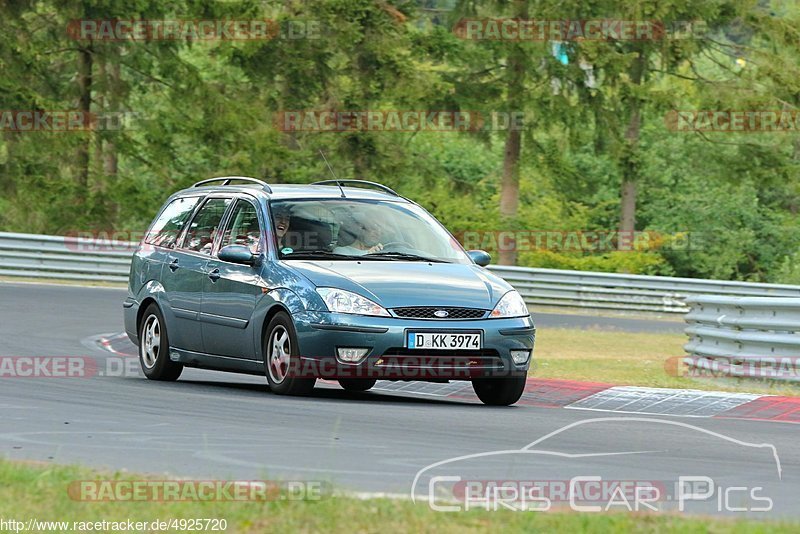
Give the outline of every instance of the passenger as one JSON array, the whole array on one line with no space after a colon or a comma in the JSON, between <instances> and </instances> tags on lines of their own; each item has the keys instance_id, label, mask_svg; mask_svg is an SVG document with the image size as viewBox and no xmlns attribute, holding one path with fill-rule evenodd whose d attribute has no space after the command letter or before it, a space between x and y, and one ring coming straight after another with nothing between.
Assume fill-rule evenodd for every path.
<instances>
[{"instance_id":1,"label":"passenger","mask_svg":"<svg viewBox=\"0 0 800 534\"><path fill-rule=\"evenodd\" d=\"M279 207L275 209L274 214L275 231L278 245L278 250L281 250L287 246L284 242L284 238L289 230L291 221L289 210L287 208Z\"/></svg>"}]
</instances>

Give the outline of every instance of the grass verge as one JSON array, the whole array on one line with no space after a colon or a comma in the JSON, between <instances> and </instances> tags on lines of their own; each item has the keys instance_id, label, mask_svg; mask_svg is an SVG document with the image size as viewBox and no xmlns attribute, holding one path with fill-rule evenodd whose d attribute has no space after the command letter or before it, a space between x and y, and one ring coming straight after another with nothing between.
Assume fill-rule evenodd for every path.
<instances>
[{"instance_id":1,"label":"grass verge","mask_svg":"<svg viewBox=\"0 0 800 534\"><path fill-rule=\"evenodd\" d=\"M560 512L520 513L508 511L491 512L476 510L458 513L434 512L425 505L416 505L407 500L393 499L358 499L346 497L331 497L316 501L280 500L262 503L248 502L85 502L72 500L66 491L70 483L77 480L131 480L143 478L124 473L103 473L79 467L15 462L0 460L0 519L26 522L33 518L42 521L94 522L132 521L151 523L155 520L190 519L226 519L228 533L297 532L515 532L631 532L732 533L797 532L799 525L793 523L682 517L674 515L612 514L582 514ZM56 529L62 533L70 530Z\"/></svg>"},{"instance_id":2,"label":"grass verge","mask_svg":"<svg viewBox=\"0 0 800 534\"><path fill-rule=\"evenodd\" d=\"M603 382L618 385L623 385L729 391L796 396L800 396L800 386L752 379L720 378L696 378L679 375L676 365L685 354L683 346L688 340L683 334L636 333L593 329L570 329L548 328L537 331L535 354L535 367L529 376L536 378L551 378Z\"/></svg>"}]
</instances>

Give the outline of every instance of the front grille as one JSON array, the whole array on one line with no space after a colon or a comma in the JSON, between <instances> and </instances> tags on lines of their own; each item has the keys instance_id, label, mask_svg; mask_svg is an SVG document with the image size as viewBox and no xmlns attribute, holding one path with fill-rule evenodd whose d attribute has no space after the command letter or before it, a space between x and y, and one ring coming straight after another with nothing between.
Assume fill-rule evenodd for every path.
<instances>
[{"instance_id":1,"label":"front grille","mask_svg":"<svg viewBox=\"0 0 800 534\"><path fill-rule=\"evenodd\" d=\"M398 317L404 318L425 319L448 320L469 319L477 319L482 318L487 314L486 310L470 308L448 307L432 307L411 307L395 308L391 311ZM434 314L438 311L448 312L446 317L439 317Z\"/></svg>"}]
</instances>

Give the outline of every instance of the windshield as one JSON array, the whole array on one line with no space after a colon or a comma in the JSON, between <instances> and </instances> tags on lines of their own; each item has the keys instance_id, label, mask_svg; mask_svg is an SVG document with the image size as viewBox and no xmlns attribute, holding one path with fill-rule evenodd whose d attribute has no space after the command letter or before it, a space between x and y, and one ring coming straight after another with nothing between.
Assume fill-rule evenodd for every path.
<instances>
[{"instance_id":1,"label":"windshield","mask_svg":"<svg viewBox=\"0 0 800 534\"><path fill-rule=\"evenodd\" d=\"M456 263L472 263L460 245L432 216L415 204L386 201L343 199L319 199L315 200L290 200L274 201L270 203L275 237L280 259L319 259L348 260L353 259L381 261L432 261Z\"/></svg>"}]
</instances>

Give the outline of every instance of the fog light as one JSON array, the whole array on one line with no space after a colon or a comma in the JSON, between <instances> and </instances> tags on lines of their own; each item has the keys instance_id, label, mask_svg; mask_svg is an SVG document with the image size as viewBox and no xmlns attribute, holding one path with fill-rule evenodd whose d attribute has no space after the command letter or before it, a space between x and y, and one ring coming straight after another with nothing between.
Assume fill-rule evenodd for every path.
<instances>
[{"instance_id":1,"label":"fog light","mask_svg":"<svg viewBox=\"0 0 800 534\"><path fill-rule=\"evenodd\" d=\"M511 350L512 361L513 360L515 364L523 364L527 362L530 357L531 351L527 349L523 350Z\"/></svg>"},{"instance_id":2,"label":"fog light","mask_svg":"<svg viewBox=\"0 0 800 534\"><path fill-rule=\"evenodd\" d=\"M348 363L358 363L365 357L369 350L368 348L337 348L338 358L339 356L340 361Z\"/></svg>"}]
</instances>

